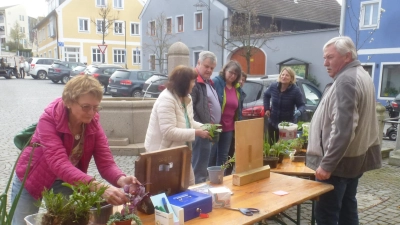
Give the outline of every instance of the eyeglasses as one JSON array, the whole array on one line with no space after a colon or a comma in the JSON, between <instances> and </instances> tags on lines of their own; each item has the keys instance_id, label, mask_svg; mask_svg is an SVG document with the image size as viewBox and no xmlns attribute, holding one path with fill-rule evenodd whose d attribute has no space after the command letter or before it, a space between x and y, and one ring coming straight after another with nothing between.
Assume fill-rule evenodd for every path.
<instances>
[{"instance_id":1,"label":"eyeglasses","mask_svg":"<svg viewBox=\"0 0 400 225\"><path fill-rule=\"evenodd\" d=\"M231 75L237 76L237 74L233 71L228 71L230 76Z\"/></svg>"},{"instance_id":2,"label":"eyeglasses","mask_svg":"<svg viewBox=\"0 0 400 225\"><path fill-rule=\"evenodd\" d=\"M86 112L90 112L92 109L94 112L98 112L102 110L102 107L100 106L93 106L88 104L84 104L82 105L78 103L77 103L82 109L82 111Z\"/></svg>"}]
</instances>

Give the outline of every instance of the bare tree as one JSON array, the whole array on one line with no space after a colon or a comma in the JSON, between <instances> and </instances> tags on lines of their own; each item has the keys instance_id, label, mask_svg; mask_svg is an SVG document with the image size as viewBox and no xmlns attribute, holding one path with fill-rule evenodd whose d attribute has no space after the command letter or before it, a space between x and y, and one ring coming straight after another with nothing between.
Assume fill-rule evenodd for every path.
<instances>
[{"instance_id":1,"label":"bare tree","mask_svg":"<svg viewBox=\"0 0 400 225\"><path fill-rule=\"evenodd\" d=\"M277 31L277 30L272 18L271 25L267 27L260 23L260 19L256 10L262 2L259 0L239 0L238 2L239 6L229 18L228 23L229 25L218 30L218 35L222 37L220 42L214 40L214 43L222 48L232 52L238 49L243 49L238 53L246 59L247 67L247 73L250 73L250 59L258 52L261 47L266 46L271 37L271 33ZM229 35L225 35L226 31Z\"/></svg>"},{"instance_id":2,"label":"bare tree","mask_svg":"<svg viewBox=\"0 0 400 225\"><path fill-rule=\"evenodd\" d=\"M171 45L171 40L174 36L172 33L172 27L173 27L171 19L167 20L166 14L160 13L155 19L150 21L146 34L152 42L150 43L144 43L143 46L151 55L154 55L154 62L150 63L157 63L159 72L165 72L164 63L167 62L166 54L168 53L168 50Z\"/></svg>"},{"instance_id":3,"label":"bare tree","mask_svg":"<svg viewBox=\"0 0 400 225\"><path fill-rule=\"evenodd\" d=\"M354 33L355 37L354 43L357 51L360 49L368 42L370 43L374 41L373 35L376 31L377 27L370 30L365 38L365 39L360 40L360 27L361 19L362 12L355 12L354 8L352 7L353 5L352 0L348 0L349 4L348 4L346 12L349 19L349 23ZM382 15L385 11L383 8L380 8L378 12L377 25L380 22ZM344 4L348 2L346 0ZM360 9L363 10L365 9Z\"/></svg>"},{"instance_id":4,"label":"bare tree","mask_svg":"<svg viewBox=\"0 0 400 225\"><path fill-rule=\"evenodd\" d=\"M109 2L106 6L102 7L98 10L98 15L101 19L100 20L93 18L91 18L91 22L96 26L96 31L102 34L102 43L104 46L105 42L105 38L109 33L108 31L113 29L115 20L118 20L119 15L119 11L113 11L113 9L110 3ZM105 58L103 52L102 63L104 63Z\"/></svg>"},{"instance_id":5,"label":"bare tree","mask_svg":"<svg viewBox=\"0 0 400 225\"><path fill-rule=\"evenodd\" d=\"M24 38L25 38L25 34L21 29L21 27L17 21L16 21L13 27L10 31L10 36L12 40L14 40L15 45L17 50L19 50L20 45L20 41Z\"/></svg>"}]
</instances>

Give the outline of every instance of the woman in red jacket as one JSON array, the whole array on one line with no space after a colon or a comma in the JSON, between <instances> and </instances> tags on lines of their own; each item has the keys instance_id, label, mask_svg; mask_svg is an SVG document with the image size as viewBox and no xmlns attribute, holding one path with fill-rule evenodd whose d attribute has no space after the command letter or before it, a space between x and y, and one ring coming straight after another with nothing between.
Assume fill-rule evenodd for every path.
<instances>
[{"instance_id":1,"label":"woman in red jacket","mask_svg":"<svg viewBox=\"0 0 400 225\"><path fill-rule=\"evenodd\" d=\"M38 212L37 202L42 196L42 191L46 189L53 189L54 193L62 193L69 196L73 191L67 187L60 185L64 182L71 184L78 182L91 182L93 192L99 183L91 176L87 174L90 160L93 157L101 176L111 184L103 194L103 198L113 205L120 205L128 201L121 187L132 184L140 184L135 177L125 175L116 164L111 153L106 136L99 122L99 116L98 112L101 108L100 104L103 94L101 85L94 77L83 75L70 80L66 85L61 98L58 98L48 105L41 116L31 142L41 144L33 152L32 160L27 178L13 218L13 225L19 225L24 224L24 217ZM12 202L20 189L32 150L32 146L28 146L23 151L18 161L13 182L11 197Z\"/></svg>"}]
</instances>

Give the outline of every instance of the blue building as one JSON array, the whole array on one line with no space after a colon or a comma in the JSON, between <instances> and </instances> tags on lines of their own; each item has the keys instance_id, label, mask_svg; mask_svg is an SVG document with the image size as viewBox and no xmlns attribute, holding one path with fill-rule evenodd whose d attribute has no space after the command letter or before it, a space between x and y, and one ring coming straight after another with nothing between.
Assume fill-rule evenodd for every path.
<instances>
[{"instance_id":1,"label":"blue building","mask_svg":"<svg viewBox=\"0 0 400 225\"><path fill-rule=\"evenodd\" d=\"M341 33L352 38L358 51L358 58L365 68L371 75L375 85L377 96L377 100L382 103L386 100L392 100L396 95L400 93L400 39L398 35L400 34L400 27L397 22L400 21L400 6L399 1L391 0L343 0L342 11L342 17L343 21L341 25Z\"/></svg>"}]
</instances>

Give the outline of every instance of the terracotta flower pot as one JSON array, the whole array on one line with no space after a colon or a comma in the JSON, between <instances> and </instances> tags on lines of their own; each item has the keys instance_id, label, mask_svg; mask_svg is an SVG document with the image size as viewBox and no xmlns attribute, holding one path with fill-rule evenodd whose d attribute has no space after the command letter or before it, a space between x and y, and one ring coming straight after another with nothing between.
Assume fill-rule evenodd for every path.
<instances>
[{"instance_id":1,"label":"terracotta flower pot","mask_svg":"<svg viewBox=\"0 0 400 225\"><path fill-rule=\"evenodd\" d=\"M127 220L125 221L117 221L113 223L116 225L131 225L132 221L133 220Z\"/></svg>"}]
</instances>

